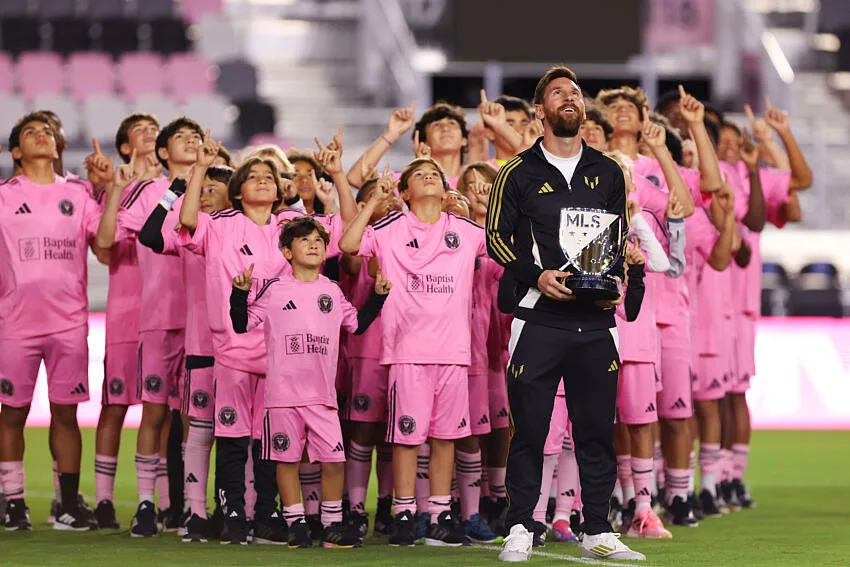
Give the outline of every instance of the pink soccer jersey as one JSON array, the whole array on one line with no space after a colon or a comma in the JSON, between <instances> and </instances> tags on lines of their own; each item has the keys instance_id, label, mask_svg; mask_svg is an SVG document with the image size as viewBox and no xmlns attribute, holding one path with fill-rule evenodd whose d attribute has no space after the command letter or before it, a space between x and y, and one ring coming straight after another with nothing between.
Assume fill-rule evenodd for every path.
<instances>
[{"instance_id":1,"label":"pink soccer jersey","mask_svg":"<svg viewBox=\"0 0 850 567\"><path fill-rule=\"evenodd\" d=\"M640 155L633 162L633 173L641 176L647 179L666 193L669 191L667 182L664 176L663 169L658 161L646 156ZM695 206L702 206L703 202L700 190L700 185L701 175L699 171L686 168L681 166L676 166L694 200Z\"/></svg>"},{"instance_id":2,"label":"pink soccer jersey","mask_svg":"<svg viewBox=\"0 0 850 567\"><path fill-rule=\"evenodd\" d=\"M17 176L0 184L0 338L21 339L54 334L88 324L87 277L87 248L96 233L102 210L83 188L62 182L44 185L34 183L24 176Z\"/></svg>"},{"instance_id":3,"label":"pink soccer jersey","mask_svg":"<svg viewBox=\"0 0 850 567\"><path fill-rule=\"evenodd\" d=\"M287 221L302 214L286 211L273 216L269 224L262 226L256 224L239 210L228 209L210 214L198 213L198 226L192 236L185 228L179 234L182 245L192 252L205 256L206 295L208 322L212 333L216 360L225 366L255 374L265 374L267 364L264 340L261 328L244 334L236 334L232 328L229 316L229 298L232 285L232 278L253 264L254 293L267 281L291 272L291 268L284 258L279 248L279 240L283 224ZM328 248L328 257L338 252L338 243L342 228L337 214L328 217L316 216L331 233L331 242Z\"/></svg>"},{"instance_id":4,"label":"pink soccer jersey","mask_svg":"<svg viewBox=\"0 0 850 567\"><path fill-rule=\"evenodd\" d=\"M136 244L131 241L126 240L116 243L111 249L109 259L109 282L106 309L106 344L114 344L138 341L140 321L142 282L142 277L138 262Z\"/></svg>"},{"instance_id":5,"label":"pink soccer jersey","mask_svg":"<svg viewBox=\"0 0 850 567\"><path fill-rule=\"evenodd\" d=\"M426 364L469 365L471 360L470 310L472 301L472 288L476 258L486 254L483 228L470 220L451 213L442 213L435 224L422 223L412 212L394 212L367 228L362 239L359 255L377 258L383 274L395 285L382 311L382 364Z\"/></svg>"},{"instance_id":6,"label":"pink soccer jersey","mask_svg":"<svg viewBox=\"0 0 850 567\"><path fill-rule=\"evenodd\" d=\"M183 263L186 286L187 313L186 324L185 352L187 356L214 356L214 351L212 334L208 320L208 310L206 298L205 271L205 258L184 249L179 252Z\"/></svg>"},{"instance_id":7,"label":"pink soccer jersey","mask_svg":"<svg viewBox=\"0 0 850 567\"><path fill-rule=\"evenodd\" d=\"M469 370L469 375L486 375L488 370L488 355L487 342L490 329L490 321L493 304L496 298L498 280L495 276L497 263L489 257L480 257L476 263L476 268L473 280L471 318L471 362ZM496 286L492 285L495 280Z\"/></svg>"},{"instance_id":8,"label":"pink soccer jersey","mask_svg":"<svg viewBox=\"0 0 850 567\"><path fill-rule=\"evenodd\" d=\"M288 274L268 281L258 289L253 300L248 307L248 329L256 329L263 323L265 345L269 354L264 399L264 408L298 407L320 405L338 408L335 384L339 347L340 329L352 334L358 327L357 310L344 296L338 285L321 274L315 282L302 282Z\"/></svg>"},{"instance_id":9,"label":"pink soccer jersey","mask_svg":"<svg viewBox=\"0 0 850 567\"><path fill-rule=\"evenodd\" d=\"M381 345L380 315L363 334L346 336L342 338L346 357L359 358L366 358L376 360L380 359ZM363 307L375 285L375 279L370 276L368 272L369 258L363 258L361 268L356 276L351 276L341 270L341 285L351 303L358 309Z\"/></svg>"},{"instance_id":10,"label":"pink soccer jersey","mask_svg":"<svg viewBox=\"0 0 850 567\"><path fill-rule=\"evenodd\" d=\"M655 363L658 357L657 350L658 339L656 330L655 282L648 282L644 279L645 291L639 314L636 320L632 322L626 321L625 307L623 303L617 307L615 320L619 337L619 354L622 362L632 362Z\"/></svg>"},{"instance_id":11,"label":"pink soccer jersey","mask_svg":"<svg viewBox=\"0 0 850 567\"><path fill-rule=\"evenodd\" d=\"M165 330L185 329L186 310L185 285L181 260L175 255L158 254L137 242L138 259L142 282L140 331ZM136 240L148 217L171 184L165 177L137 183L122 201L117 219L115 239L118 243L123 240ZM183 200L178 200L166 217L162 230L164 235L173 231L179 220L179 207Z\"/></svg>"},{"instance_id":12,"label":"pink soccer jersey","mask_svg":"<svg viewBox=\"0 0 850 567\"><path fill-rule=\"evenodd\" d=\"M696 341L698 334L698 308L701 295L697 292L700 279L705 269L712 269L706 266L706 262L711 253L719 234L709 218L706 209L698 208L691 217L687 218L685 223L686 241L685 257L687 267L684 274L689 290L691 290L689 311L691 316L692 341Z\"/></svg>"}]
</instances>

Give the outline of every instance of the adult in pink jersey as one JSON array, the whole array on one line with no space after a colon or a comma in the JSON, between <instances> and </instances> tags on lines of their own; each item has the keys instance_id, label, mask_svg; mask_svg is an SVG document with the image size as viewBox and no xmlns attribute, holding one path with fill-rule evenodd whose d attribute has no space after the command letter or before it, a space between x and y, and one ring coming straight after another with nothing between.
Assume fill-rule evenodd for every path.
<instances>
[{"instance_id":1,"label":"adult in pink jersey","mask_svg":"<svg viewBox=\"0 0 850 567\"><path fill-rule=\"evenodd\" d=\"M227 193L235 208L208 215L198 214L199 184L190 183L188 194L181 207L180 218L183 245L193 252L205 256L208 313L216 355L214 370L216 401L217 475L227 524L221 540L233 544L247 541L244 468L249 454L253 455L255 484L258 496L255 512L255 531L260 524L266 542L279 543L283 541L282 523L276 514L274 504L274 468L260 458L261 412L266 359L265 345L260 330L244 334L235 334L228 323L227 304L215 298L229 298L231 275L243 271L252 263L258 284L290 271L279 252L278 243L283 223L302 214L288 210L272 215L284 199L284 186L294 198L294 185L280 180L275 160L256 157L245 161L231 178ZM339 153L322 149L316 156L337 184L341 211L349 216L355 208L354 201L339 163ZM340 214L329 217L318 217L331 233L331 254L339 254L336 244L342 231ZM215 144L208 139L195 170L205 171L215 157Z\"/></svg>"},{"instance_id":2,"label":"adult in pink jersey","mask_svg":"<svg viewBox=\"0 0 850 567\"><path fill-rule=\"evenodd\" d=\"M169 176L135 183L125 198L115 186L108 194L103 217L98 231L97 244L105 248L125 240L136 241L139 264L142 275L141 310L139 348L140 373L136 388L143 407L137 442L136 464L139 504L130 533L136 537L151 537L157 534L157 518L153 502L158 473L162 468L160 455L164 428L170 423L169 395L177 385L184 359L186 310L182 264L179 257L157 254L137 241L137 237L150 214L161 202L168 210L180 196L168 189L175 179L186 176L196 159L203 132L197 123L185 117L169 123L156 138L156 156L162 166L168 170ZM168 508L168 489L160 483L158 492L162 509ZM177 224L177 213L173 211L163 224L170 229Z\"/></svg>"},{"instance_id":3,"label":"adult in pink jersey","mask_svg":"<svg viewBox=\"0 0 850 567\"><path fill-rule=\"evenodd\" d=\"M49 117L40 113L31 113L21 118L10 133L9 148L21 174L0 185L0 231L3 274L0 278L0 446L0 475L7 501L5 524L7 530L28 530L32 528L24 499L24 430L41 361L45 362L55 439L52 445L58 467L62 512L53 529L78 531L91 529L93 519L77 502L82 444L76 417L77 404L88 399L88 371L86 271L87 248L95 233L101 210L90 194L74 185L58 181L52 166L56 154L56 142Z\"/></svg>"},{"instance_id":4,"label":"adult in pink jersey","mask_svg":"<svg viewBox=\"0 0 850 567\"><path fill-rule=\"evenodd\" d=\"M322 468L323 499L322 504L322 547L347 548L360 546L360 537L356 526L342 521L345 452L338 413L335 383L341 330L360 335L375 319L392 285L378 273L372 293L359 312L347 301L338 285L320 274L330 236L318 220L308 217L291 220L284 229L280 240L284 257L291 263L292 273L270 280L257 292L251 305L247 302L252 286L252 267L234 278L230 302L230 319L235 332L244 332L262 323L268 352L267 385L264 392L263 457L276 462L278 485L289 530L289 547L311 547L312 539L305 518L299 479L299 464L305 449L311 462L320 461ZM314 378L305 381L307 374Z\"/></svg>"},{"instance_id":5,"label":"adult in pink jersey","mask_svg":"<svg viewBox=\"0 0 850 567\"><path fill-rule=\"evenodd\" d=\"M468 219L440 212L446 187L445 175L434 160L422 157L408 164L401 177L398 189L411 210L406 213L392 213L373 227L366 227L375 209L393 186L387 175L379 181L380 189L353 221L339 243L343 251L377 259L381 270L397 286L382 315L382 364L389 365L389 427L386 439L394 444L395 523L390 545L411 545L415 539L414 514L416 507L414 493L418 447L430 438L430 507L431 519L425 544L460 546L465 535L456 526L450 510L454 440L470 436L467 373L471 355L470 316L472 285L476 258L485 254L484 235L481 227Z\"/></svg>"}]
</instances>

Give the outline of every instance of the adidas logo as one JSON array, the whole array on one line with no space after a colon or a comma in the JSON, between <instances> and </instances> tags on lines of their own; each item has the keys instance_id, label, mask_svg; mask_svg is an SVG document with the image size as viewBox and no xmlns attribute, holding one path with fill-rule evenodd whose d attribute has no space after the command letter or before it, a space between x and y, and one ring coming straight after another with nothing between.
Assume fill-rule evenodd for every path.
<instances>
[{"instance_id":1,"label":"adidas logo","mask_svg":"<svg viewBox=\"0 0 850 567\"><path fill-rule=\"evenodd\" d=\"M552 188L548 182L547 182L538 190L538 194L544 194L553 193L554 189Z\"/></svg>"},{"instance_id":2,"label":"adidas logo","mask_svg":"<svg viewBox=\"0 0 850 567\"><path fill-rule=\"evenodd\" d=\"M25 202L21 207L16 210L15 214L31 214L32 212L31 210Z\"/></svg>"},{"instance_id":3,"label":"adidas logo","mask_svg":"<svg viewBox=\"0 0 850 567\"><path fill-rule=\"evenodd\" d=\"M246 244L238 250L244 255L253 255L253 253L247 244Z\"/></svg>"},{"instance_id":4,"label":"adidas logo","mask_svg":"<svg viewBox=\"0 0 850 567\"><path fill-rule=\"evenodd\" d=\"M489 420L487 416L485 415L479 420L478 425L485 425L489 423Z\"/></svg>"},{"instance_id":5,"label":"adidas logo","mask_svg":"<svg viewBox=\"0 0 850 567\"><path fill-rule=\"evenodd\" d=\"M407 243L406 246L409 247L418 249L419 247L418 240L414 238L414 239Z\"/></svg>"},{"instance_id":6,"label":"adidas logo","mask_svg":"<svg viewBox=\"0 0 850 567\"><path fill-rule=\"evenodd\" d=\"M416 478L420 480L424 480L429 479L429 473L425 472L418 472L417 471Z\"/></svg>"},{"instance_id":7,"label":"adidas logo","mask_svg":"<svg viewBox=\"0 0 850 567\"><path fill-rule=\"evenodd\" d=\"M600 557L605 557L614 551L615 549L601 544L587 550Z\"/></svg>"},{"instance_id":8,"label":"adidas logo","mask_svg":"<svg viewBox=\"0 0 850 567\"><path fill-rule=\"evenodd\" d=\"M638 495L645 496L650 496L650 494L647 488L644 487L638 494Z\"/></svg>"},{"instance_id":9,"label":"adidas logo","mask_svg":"<svg viewBox=\"0 0 850 567\"><path fill-rule=\"evenodd\" d=\"M186 478L186 483L197 483L199 482L197 478L193 473L189 473L189 474Z\"/></svg>"},{"instance_id":10,"label":"adidas logo","mask_svg":"<svg viewBox=\"0 0 850 567\"><path fill-rule=\"evenodd\" d=\"M709 389L721 388L721 383L716 379L714 379L711 383Z\"/></svg>"},{"instance_id":11,"label":"adidas logo","mask_svg":"<svg viewBox=\"0 0 850 567\"><path fill-rule=\"evenodd\" d=\"M341 442L337 444L333 450L333 452L342 452L344 451L344 447L342 443Z\"/></svg>"},{"instance_id":12,"label":"adidas logo","mask_svg":"<svg viewBox=\"0 0 850 567\"><path fill-rule=\"evenodd\" d=\"M576 496L575 495L575 491L574 489L570 489L562 493L563 496L572 497Z\"/></svg>"},{"instance_id":13,"label":"adidas logo","mask_svg":"<svg viewBox=\"0 0 850 567\"><path fill-rule=\"evenodd\" d=\"M238 512L234 510L230 513L229 518L238 518Z\"/></svg>"},{"instance_id":14,"label":"adidas logo","mask_svg":"<svg viewBox=\"0 0 850 567\"><path fill-rule=\"evenodd\" d=\"M617 361L615 360L614 359L608 369L608 372L612 372L620 370L619 369L619 365Z\"/></svg>"},{"instance_id":15,"label":"adidas logo","mask_svg":"<svg viewBox=\"0 0 850 567\"><path fill-rule=\"evenodd\" d=\"M291 300L281 309L288 310L293 310L297 309L297 308L293 301Z\"/></svg>"},{"instance_id":16,"label":"adidas logo","mask_svg":"<svg viewBox=\"0 0 850 567\"><path fill-rule=\"evenodd\" d=\"M318 494L314 491L312 491L306 498L307 501L319 501L319 499Z\"/></svg>"},{"instance_id":17,"label":"adidas logo","mask_svg":"<svg viewBox=\"0 0 850 567\"><path fill-rule=\"evenodd\" d=\"M497 417L509 417L508 411L507 408L502 408L497 415Z\"/></svg>"},{"instance_id":18,"label":"adidas logo","mask_svg":"<svg viewBox=\"0 0 850 567\"><path fill-rule=\"evenodd\" d=\"M683 398L678 398L674 404L673 403L672 408L677 409L683 409L687 408L687 404L681 399Z\"/></svg>"},{"instance_id":19,"label":"adidas logo","mask_svg":"<svg viewBox=\"0 0 850 567\"><path fill-rule=\"evenodd\" d=\"M656 407L655 407L654 403L650 403L648 407L646 408L645 412L652 412L656 411Z\"/></svg>"},{"instance_id":20,"label":"adidas logo","mask_svg":"<svg viewBox=\"0 0 850 567\"><path fill-rule=\"evenodd\" d=\"M85 394L87 391L85 384L79 383L72 391L73 394Z\"/></svg>"},{"instance_id":21,"label":"adidas logo","mask_svg":"<svg viewBox=\"0 0 850 567\"><path fill-rule=\"evenodd\" d=\"M461 429L467 426L467 422L465 418L463 418L460 423L458 427L458 429Z\"/></svg>"}]
</instances>

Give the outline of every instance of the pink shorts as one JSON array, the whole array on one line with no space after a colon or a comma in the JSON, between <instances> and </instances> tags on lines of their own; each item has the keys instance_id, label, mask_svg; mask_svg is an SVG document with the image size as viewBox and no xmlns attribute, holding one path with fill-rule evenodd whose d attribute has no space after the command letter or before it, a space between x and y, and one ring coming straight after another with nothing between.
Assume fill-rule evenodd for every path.
<instances>
[{"instance_id":1,"label":"pink shorts","mask_svg":"<svg viewBox=\"0 0 850 567\"><path fill-rule=\"evenodd\" d=\"M691 374L691 360L689 334L688 330L678 325L657 327L660 341L658 370L663 388L657 393L657 416L664 419L683 419L690 418L693 414Z\"/></svg>"},{"instance_id":2,"label":"pink shorts","mask_svg":"<svg viewBox=\"0 0 850 567\"><path fill-rule=\"evenodd\" d=\"M262 435L263 415L263 396L265 379L264 375L254 374L229 368L216 362L213 368L215 416L215 437L235 438L244 437L251 437L255 439L261 439Z\"/></svg>"},{"instance_id":3,"label":"pink shorts","mask_svg":"<svg viewBox=\"0 0 850 567\"><path fill-rule=\"evenodd\" d=\"M491 428L489 406L489 390L488 377L487 373L480 373L476 374L469 374L468 379L469 412L470 416L470 428L473 435L485 435L491 432Z\"/></svg>"},{"instance_id":4,"label":"pink shorts","mask_svg":"<svg viewBox=\"0 0 850 567\"><path fill-rule=\"evenodd\" d=\"M347 362L349 378L346 388L348 395L344 413L345 419L358 422L377 422L381 423L387 421L387 395L389 367L381 365L377 359L365 358L350 358Z\"/></svg>"},{"instance_id":5,"label":"pink shorts","mask_svg":"<svg viewBox=\"0 0 850 567\"><path fill-rule=\"evenodd\" d=\"M567 432L569 420L565 396L556 396L554 400L554 404L547 437L545 442L543 455L553 455L560 454L565 436Z\"/></svg>"},{"instance_id":6,"label":"pink shorts","mask_svg":"<svg viewBox=\"0 0 850 567\"><path fill-rule=\"evenodd\" d=\"M267 408L264 412L262 428L262 459L287 463L296 463L301 461L305 446L310 462L344 462L346 459L339 417L336 409L328 406L316 405L312 406L277 408Z\"/></svg>"},{"instance_id":7,"label":"pink shorts","mask_svg":"<svg viewBox=\"0 0 850 567\"><path fill-rule=\"evenodd\" d=\"M158 404L167 404L178 383L184 361L184 350L185 334L184 330L156 330L140 332L139 345L140 374L137 383L137 396L140 401Z\"/></svg>"},{"instance_id":8,"label":"pink shorts","mask_svg":"<svg viewBox=\"0 0 850 567\"><path fill-rule=\"evenodd\" d=\"M467 367L455 365L433 365L398 364L389 366L388 420L387 443L416 446L422 444L430 437L441 439L458 439L470 436Z\"/></svg>"},{"instance_id":9,"label":"pink shorts","mask_svg":"<svg viewBox=\"0 0 850 567\"><path fill-rule=\"evenodd\" d=\"M187 369L183 392L181 412L192 418L211 420L215 417L214 374L213 366L208 367Z\"/></svg>"},{"instance_id":10,"label":"pink shorts","mask_svg":"<svg viewBox=\"0 0 850 567\"><path fill-rule=\"evenodd\" d=\"M75 328L55 334L23 339L0 339L0 404L21 408L30 405L32 401L40 366L43 359L46 368L49 402L65 405L75 405L89 400L88 371L88 345L87 341L88 329L87 324Z\"/></svg>"},{"instance_id":11,"label":"pink shorts","mask_svg":"<svg viewBox=\"0 0 850 567\"><path fill-rule=\"evenodd\" d=\"M694 399L698 401L708 401L720 399L724 397L726 392L726 388L724 382L724 375L728 374L728 367L726 357L711 355L700 355L697 364L697 386L694 392Z\"/></svg>"},{"instance_id":12,"label":"pink shorts","mask_svg":"<svg viewBox=\"0 0 850 567\"><path fill-rule=\"evenodd\" d=\"M507 392L506 374L507 362L495 371L491 369L488 371L489 407L490 424L492 430L499 429L508 429L510 420L509 413L509 406Z\"/></svg>"},{"instance_id":13,"label":"pink shorts","mask_svg":"<svg viewBox=\"0 0 850 567\"><path fill-rule=\"evenodd\" d=\"M736 372L728 392L736 394L746 393L750 388L750 380L755 374L755 339L757 322L755 318L747 315L736 315L736 338L735 342L736 360Z\"/></svg>"},{"instance_id":14,"label":"pink shorts","mask_svg":"<svg viewBox=\"0 0 850 567\"><path fill-rule=\"evenodd\" d=\"M617 399L618 420L623 423L636 425L657 422L655 371L654 364L647 363L623 362L620 371Z\"/></svg>"},{"instance_id":15,"label":"pink shorts","mask_svg":"<svg viewBox=\"0 0 850 567\"><path fill-rule=\"evenodd\" d=\"M168 404L170 409L173 410L182 411L183 400L185 388L186 372L185 365L181 365L177 379L174 384L168 398Z\"/></svg>"},{"instance_id":16,"label":"pink shorts","mask_svg":"<svg viewBox=\"0 0 850 567\"><path fill-rule=\"evenodd\" d=\"M104 367L104 381L102 389L102 405L119 405L128 406L138 404L139 400L136 395L137 391L135 386L138 382L139 368L139 351L137 342L126 343L107 344L105 348Z\"/></svg>"}]
</instances>

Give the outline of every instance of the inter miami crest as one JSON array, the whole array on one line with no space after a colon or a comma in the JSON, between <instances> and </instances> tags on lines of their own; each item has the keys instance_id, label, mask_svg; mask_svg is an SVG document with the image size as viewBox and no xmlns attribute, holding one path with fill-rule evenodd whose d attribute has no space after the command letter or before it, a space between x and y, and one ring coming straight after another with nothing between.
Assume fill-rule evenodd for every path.
<instances>
[{"instance_id":1,"label":"inter miami crest","mask_svg":"<svg viewBox=\"0 0 850 567\"><path fill-rule=\"evenodd\" d=\"M0 393L6 396L14 396L14 386L10 380L6 379L2 379L0 382Z\"/></svg>"},{"instance_id":2,"label":"inter miami crest","mask_svg":"<svg viewBox=\"0 0 850 567\"><path fill-rule=\"evenodd\" d=\"M62 199L59 203L59 209L62 214L66 216L71 216L74 212L74 206L71 201L66 199Z\"/></svg>"},{"instance_id":3,"label":"inter miami crest","mask_svg":"<svg viewBox=\"0 0 850 567\"><path fill-rule=\"evenodd\" d=\"M371 403L370 397L366 394L361 393L355 395L353 399L353 408L356 412L360 413L364 413L370 409Z\"/></svg>"},{"instance_id":4,"label":"inter miami crest","mask_svg":"<svg viewBox=\"0 0 850 567\"><path fill-rule=\"evenodd\" d=\"M146 377L144 383L145 390L151 393L156 394L161 390L162 386L162 378L155 374L151 374Z\"/></svg>"},{"instance_id":5,"label":"inter miami crest","mask_svg":"<svg viewBox=\"0 0 850 567\"><path fill-rule=\"evenodd\" d=\"M416 422L410 415L404 415L399 418L398 423L398 427L400 432L404 435L408 435L412 434L415 430L416 426Z\"/></svg>"},{"instance_id":6,"label":"inter miami crest","mask_svg":"<svg viewBox=\"0 0 850 567\"><path fill-rule=\"evenodd\" d=\"M333 308L333 301L331 297L327 294L323 294L318 297L318 304L319 308L322 313L327 314L331 312Z\"/></svg>"},{"instance_id":7,"label":"inter miami crest","mask_svg":"<svg viewBox=\"0 0 850 567\"><path fill-rule=\"evenodd\" d=\"M197 390L192 393L192 403L195 408L201 410L205 409L209 404L210 399L210 395L206 392L202 390Z\"/></svg>"},{"instance_id":8,"label":"inter miami crest","mask_svg":"<svg viewBox=\"0 0 850 567\"><path fill-rule=\"evenodd\" d=\"M272 438L272 449L276 452L281 453L287 451L290 445L290 439L287 434L281 433L276 433Z\"/></svg>"},{"instance_id":9,"label":"inter miami crest","mask_svg":"<svg viewBox=\"0 0 850 567\"><path fill-rule=\"evenodd\" d=\"M113 377L109 382L108 387L110 395L117 396L122 395L125 389L124 381L118 377Z\"/></svg>"},{"instance_id":10,"label":"inter miami crest","mask_svg":"<svg viewBox=\"0 0 850 567\"><path fill-rule=\"evenodd\" d=\"M453 231L447 231L444 236L444 240L447 247L452 250L457 249L460 245L460 239L457 233Z\"/></svg>"},{"instance_id":11,"label":"inter miami crest","mask_svg":"<svg viewBox=\"0 0 850 567\"><path fill-rule=\"evenodd\" d=\"M227 427L232 426L236 423L237 419L237 413L234 407L226 406L220 410L218 415L219 421L222 425Z\"/></svg>"}]
</instances>

